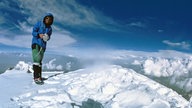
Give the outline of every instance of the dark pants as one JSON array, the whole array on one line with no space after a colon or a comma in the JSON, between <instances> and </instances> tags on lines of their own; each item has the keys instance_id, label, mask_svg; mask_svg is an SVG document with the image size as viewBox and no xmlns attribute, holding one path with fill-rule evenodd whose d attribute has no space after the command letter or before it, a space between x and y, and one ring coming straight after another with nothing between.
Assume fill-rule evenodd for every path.
<instances>
[{"instance_id":1,"label":"dark pants","mask_svg":"<svg viewBox=\"0 0 192 108\"><path fill-rule=\"evenodd\" d=\"M37 78L41 78L42 68L42 62L45 50L46 49L44 49L38 45L37 44L33 44L32 47L32 51L33 65L34 75L33 73L34 79Z\"/></svg>"}]
</instances>

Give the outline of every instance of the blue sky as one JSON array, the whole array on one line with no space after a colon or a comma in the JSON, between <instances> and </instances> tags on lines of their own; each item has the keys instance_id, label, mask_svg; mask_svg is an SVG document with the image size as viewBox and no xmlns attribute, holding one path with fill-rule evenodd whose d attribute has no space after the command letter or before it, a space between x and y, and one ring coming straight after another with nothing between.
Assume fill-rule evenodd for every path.
<instances>
[{"instance_id":1,"label":"blue sky","mask_svg":"<svg viewBox=\"0 0 192 108\"><path fill-rule=\"evenodd\" d=\"M9 1L1 1L0 4L0 48L2 51L7 50L11 51L16 48L22 50L30 49L31 39L31 31L33 26L36 21L41 20L46 12L50 12L54 14L55 20L53 27L53 31L52 40L48 44L48 48L50 51L67 50L85 48L106 48L130 50L147 51L170 50L175 50L187 52L191 52L192 22L191 23L192 16L191 12L192 8L192 0L69 0L71 1L65 0L61 1L51 0L52 1L42 0L27 1L19 0L17 1L11 0Z\"/></svg>"},{"instance_id":2,"label":"blue sky","mask_svg":"<svg viewBox=\"0 0 192 108\"><path fill-rule=\"evenodd\" d=\"M123 32L117 32L110 34L113 38L110 39L111 43L115 43L119 48L123 48L139 50L149 50L153 51L154 50L165 49L186 50L190 50L191 38L191 30L192 26L190 21L192 17L191 11L192 7L192 1L188 0L154 0L121 0L119 1L115 0L111 1L107 0L78 0L78 2L88 7L89 8L93 8L101 12L108 17L112 18L120 27L116 29L121 29Z\"/></svg>"}]
</instances>

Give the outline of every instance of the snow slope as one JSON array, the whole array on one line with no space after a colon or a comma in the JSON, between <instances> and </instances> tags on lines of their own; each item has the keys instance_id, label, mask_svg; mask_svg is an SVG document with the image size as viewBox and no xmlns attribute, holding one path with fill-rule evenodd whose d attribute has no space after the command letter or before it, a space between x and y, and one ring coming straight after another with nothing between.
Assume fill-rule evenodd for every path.
<instances>
[{"instance_id":1,"label":"snow slope","mask_svg":"<svg viewBox=\"0 0 192 108\"><path fill-rule=\"evenodd\" d=\"M49 78L46 80L44 85L36 85L32 80L32 73L26 73L26 71L30 66L24 62L20 62L13 70L8 70L4 73L0 75L1 92L0 95L0 107L4 108L17 107L21 107L28 108L26 107L37 108L80 108L80 106L89 106L89 108L93 107L93 105L98 106L98 108L156 108L186 108L189 106L189 102L179 95L174 91L144 76L137 73L131 69L122 68L121 66L113 65L109 65L95 66L83 69L78 70L63 74L55 74L57 73L61 73L61 71L49 72L43 72L43 76Z\"/></svg>"}]
</instances>

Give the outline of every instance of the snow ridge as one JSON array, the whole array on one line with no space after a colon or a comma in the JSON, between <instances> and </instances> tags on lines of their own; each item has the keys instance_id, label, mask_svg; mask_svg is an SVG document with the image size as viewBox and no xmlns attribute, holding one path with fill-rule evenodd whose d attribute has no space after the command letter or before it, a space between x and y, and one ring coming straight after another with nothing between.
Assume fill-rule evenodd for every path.
<instances>
[{"instance_id":1,"label":"snow ridge","mask_svg":"<svg viewBox=\"0 0 192 108\"><path fill-rule=\"evenodd\" d=\"M188 106L188 102L181 96L172 90L165 87L154 81L153 81L146 77L137 73L131 69L126 69L116 65L105 65L98 67L92 67L71 72L65 74L61 74L52 77L45 81L45 84L42 86L38 86L33 83L30 88L26 90L26 92L14 97L12 97L12 101L16 103L21 107L42 108L46 107L53 108L73 108L74 105L76 105L75 107L79 108L82 106L82 102L86 101L91 98L97 102L101 103L104 108L128 108L126 107L135 108L141 107L146 108L174 108L178 107L181 108L185 108Z\"/></svg>"}]
</instances>

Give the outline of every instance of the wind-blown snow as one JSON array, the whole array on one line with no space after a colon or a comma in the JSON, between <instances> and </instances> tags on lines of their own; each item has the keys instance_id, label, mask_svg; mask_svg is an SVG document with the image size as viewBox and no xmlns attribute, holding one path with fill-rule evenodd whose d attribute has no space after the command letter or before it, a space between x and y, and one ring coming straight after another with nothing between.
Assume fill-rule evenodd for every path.
<instances>
[{"instance_id":1,"label":"wind-blown snow","mask_svg":"<svg viewBox=\"0 0 192 108\"><path fill-rule=\"evenodd\" d=\"M91 67L74 71L68 73L62 74L56 74L57 72L56 70L54 74L43 73L43 76L48 78L48 80L45 80L45 84L40 86L35 84L32 80L32 73L26 73L26 69L30 66L21 61L13 70L8 70L4 73L0 75L1 92L1 96L0 107L19 107L43 108L47 107L52 108L73 108L74 105L77 108L85 104L88 104L87 101L92 100L92 104L96 104L101 106L105 108L164 108L187 108L190 103L174 91L142 75L137 73L131 69L122 68L121 66L113 65L107 65Z\"/></svg>"}]
</instances>

